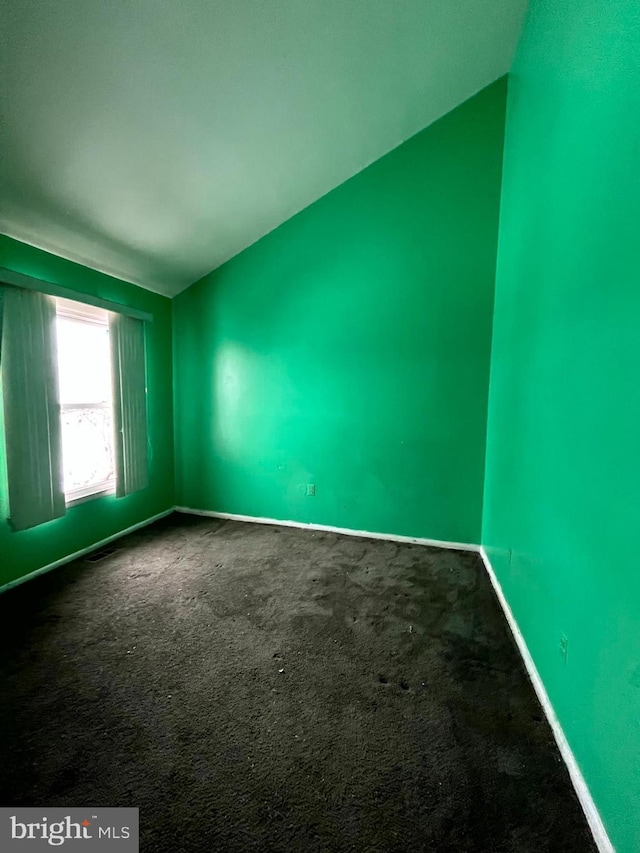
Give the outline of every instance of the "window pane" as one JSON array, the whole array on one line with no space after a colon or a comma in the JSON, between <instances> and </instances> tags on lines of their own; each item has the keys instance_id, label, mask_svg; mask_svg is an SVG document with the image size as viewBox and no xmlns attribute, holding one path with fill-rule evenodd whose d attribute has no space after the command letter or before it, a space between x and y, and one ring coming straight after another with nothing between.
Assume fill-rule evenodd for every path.
<instances>
[{"instance_id":1,"label":"window pane","mask_svg":"<svg viewBox=\"0 0 640 853\"><path fill-rule=\"evenodd\" d=\"M64 488L66 493L114 479L112 424L112 414L111 407L104 408L76 408L61 412L64 471Z\"/></svg>"},{"instance_id":2,"label":"window pane","mask_svg":"<svg viewBox=\"0 0 640 853\"><path fill-rule=\"evenodd\" d=\"M61 404L69 404L107 402L111 400L111 375L108 330L107 326L61 317L57 318L58 343L58 354Z\"/></svg>"},{"instance_id":3,"label":"window pane","mask_svg":"<svg viewBox=\"0 0 640 853\"><path fill-rule=\"evenodd\" d=\"M57 319L58 359L60 390L62 438L64 473L64 488L68 499L98 491L107 483L114 480L114 469L110 342L107 325L60 314Z\"/></svg>"}]
</instances>

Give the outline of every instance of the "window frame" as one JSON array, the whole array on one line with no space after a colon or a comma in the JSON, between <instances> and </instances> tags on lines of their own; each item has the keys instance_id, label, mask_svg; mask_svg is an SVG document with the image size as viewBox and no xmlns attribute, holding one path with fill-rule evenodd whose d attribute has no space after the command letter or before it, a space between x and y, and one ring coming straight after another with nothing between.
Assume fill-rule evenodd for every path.
<instances>
[{"instance_id":1,"label":"window frame","mask_svg":"<svg viewBox=\"0 0 640 853\"><path fill-rule=\"evenodd\" d=\"M102 308L60 297L56 297L56 317L103 327L108 331L109 325L109 312ZM113 476L109 479L101 482L64 492L65 504L67 508L101 497L116 494L116 473L114 468ZM113 421L113 401L97 403L74 403L68 404L60 403L60 413L61 423L63 413L79 409L86 410L99 410L112 409L112 423Z\"/></svg>"}]
</instances>

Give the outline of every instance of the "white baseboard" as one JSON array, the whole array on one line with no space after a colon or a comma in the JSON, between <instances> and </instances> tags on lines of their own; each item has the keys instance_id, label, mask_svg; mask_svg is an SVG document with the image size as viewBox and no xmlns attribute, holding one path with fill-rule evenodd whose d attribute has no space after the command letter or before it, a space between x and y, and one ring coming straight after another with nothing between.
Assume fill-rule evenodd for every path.
<instances>
[{"instance_id":1,"label":"white baseboard","mask_svg":"<svg viewBox=\"0 0 640 853\"><path fill-rule=\"evenodd\" d=\"M85 555L158 520L169 515L174 511L174 507L171 508L143 521L137 523L127 528L101 540L87 547L31 572L0 587L0 594L24 583L40 575L44 574Z\"/></svg>"},{"instance_id":2,"label":"white baseboard","mask_svg":"<svg viewBox=\"0 0 640 853\"><path fill-rule=\"evenodd\" d=\"M365 531L319 524L250 516L228 513L193 509L188 507L176 506L175 510L182 513L245 522L292 527L335 533L357 537L387 540L406 543L423 545L448 549L478 552L480 551L480 545L416 537Z\"/></svg>"},{"instance_id":3,"label":"white baseboard","mask_svg":"<svg viewBox=\"0 0 640 853\"><path fill-rule=\"evenodd\" d=\"M508 623L530 679L550 726L562 757L565 763L578 798L600 853L616 853L609 838L595 803L562 728L526 643L485 550L482 546L480 554L493 587Z\"/></svg>"}]
</instances>

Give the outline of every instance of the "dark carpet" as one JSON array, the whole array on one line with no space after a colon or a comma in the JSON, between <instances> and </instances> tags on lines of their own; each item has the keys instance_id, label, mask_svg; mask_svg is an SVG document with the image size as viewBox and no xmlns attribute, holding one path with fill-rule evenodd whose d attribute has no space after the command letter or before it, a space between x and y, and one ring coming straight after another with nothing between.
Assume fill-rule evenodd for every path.
<instances>
[{"instance_id":1,"label":"dark carpet","mask_svg":"<svg viewBox=\"0 0 640 853\"><path fill-rule=\"evenodd\" d=\"M96 563L78 561L0 596L0 727L0 801L3 806L139 806L142 851L280 851L381 851L587 853L595 849L569 780L477 554L292 529L175 515L118 542L116 552Z\"/></svg>"}]
</instances>

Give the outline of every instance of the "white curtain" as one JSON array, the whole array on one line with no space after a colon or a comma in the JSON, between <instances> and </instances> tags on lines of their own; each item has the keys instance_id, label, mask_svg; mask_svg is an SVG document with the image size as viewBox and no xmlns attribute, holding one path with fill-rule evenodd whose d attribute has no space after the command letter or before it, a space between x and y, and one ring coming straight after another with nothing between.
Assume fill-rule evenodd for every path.
<instances>
[{"instance_id":1,"label":"white curtain","mask_svg":"<svg viewBox=\"0 0 640 853\"><path fill-rule=\"evenodd\" d=\"M122 497L144 488L148 485L148 445L144 325L143 321L118 313L110 314L110 325L115 433L116 495Z\"/></svg>"},{"instance_id":2,"label":"white curtain","mask_svg":"<svg viewBox=\"0 0 640 853\"><path fill-rule=\"evenodd\" d=\"M40 293L11 286L0 286L0 363L2 378L10 521L14 530L23 530L62 516L65 512L57 367L56 311L54 298Z\"/></svg>"}]
</instances>

